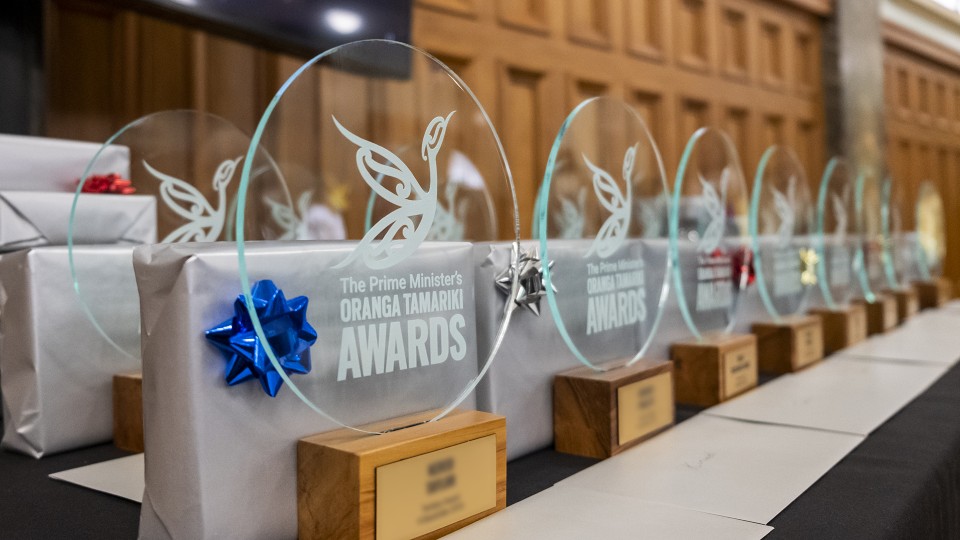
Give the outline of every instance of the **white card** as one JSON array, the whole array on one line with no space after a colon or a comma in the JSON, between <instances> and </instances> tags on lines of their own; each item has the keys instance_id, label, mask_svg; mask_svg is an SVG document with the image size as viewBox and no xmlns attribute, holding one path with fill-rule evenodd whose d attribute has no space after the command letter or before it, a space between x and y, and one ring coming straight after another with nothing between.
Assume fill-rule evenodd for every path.
<instances>
[{"instance_id":1,"label":"white card","mask_svg":"<svg viewBox=\"0 0 960 540\"><path fill-rule=\"evenodd\" d=\"M134 455L85 466L49 475L51 478L131 500L141 504L145 487L144 472L144 453Z\"/></svg>"},{"instance_id":2,"label":"white card","mask_svg":"<svg viewBox=\"0 0 960 540\"><path fill-rule=\"evenodd\" d=\"M960 358L960 321L955 325L950 325L937 317L936 323L907 325L884 334L876 335L862 342L842 350L844 355L905 362L925 362L952 365Z\"/></svg>"},{"instance_id":3,"label":"white card","mask_svg":"<svg viewBox=\"0 0 960 540\"><path fill-rule=\"evenodd\" d=\"M946 365L917 363L911 364L875 361L871 359L845 358L842 353L797 373L785 375L730 401L710 408L704 414L744 420L868 435L939 378L947 369Z\"/></svg>"},{"instance_id":4,"label":"white card","mask_svg":"<svg viewBox=\"0 0 960 540\"><path fill-rule=\"evenodd\" d=\"M558 485L541 492L446 537L455 540L481 540L507 538L522 538L526 540L574 540L593 538L633 540L639 538L683 540L698 540L706 538L713 540L760 540L774 528L768 526L620 496Z\"/></svg>"},{"instance_id":5,"label":"white card","mask_svg":"<svg viewBox=\"0 0 960 540\"><path fill-rule=\"evenodd\" d=\"M671 505L765 525L864 439L860 436L800 428L746 422L701 414L639 445L563 480L558 485L577 487Z\"/></svg>"}]
</instances>

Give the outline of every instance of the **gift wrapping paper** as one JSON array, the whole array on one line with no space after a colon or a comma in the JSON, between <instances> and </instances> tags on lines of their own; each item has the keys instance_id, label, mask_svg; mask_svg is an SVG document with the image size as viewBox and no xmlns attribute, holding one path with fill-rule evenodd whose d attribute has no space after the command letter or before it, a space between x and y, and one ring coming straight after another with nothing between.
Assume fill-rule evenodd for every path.
<instances>
[{"instance_id":1,"label":"gift wrapping paper","mask_svg":"<svg viewBox=\"0 0 960 540\"><path fill-rule=\"evenodd\" d=\"M0 134L0 190L55 191L75 191L76 181L81 178L86 168L103 145L98 143L38 137ZM95 167L90 174L107 174L116 173L125 178L130 178L130 157L129 148L117 145L111 145L103 150L99 156Z\"/></svg>"},{"instance_id":2,"label":"gift wrapping paper","mask_svg":"<svg viewBox=\"0 0 960 540\"><path fill-rule=\"evenodd\" d=\"M114 344L104 338L91 321L73 288L66 247L42 247L0 255L0 383L4 421L3 448L37 457L108 441L112 438L112 378L114 374L139 369L139 360L135 355L138 346L139 310L132 264L132 247L110 247L77 246L74 258L81 287L90 311Z\"/></svg>"},{"instance_id":3,"label":"gift wrapping paper","mask_svg":"<svg viewBox=\"0 0 960 540\"><path fill-rule=\"evenodd\" d=\"M144 538L297 538L296 447L298 439L340 427L303 404L285 384L272 399L254 379L231 387L224 380L225 358L204 336L203 332L230 317L241 289L236 248L234 243L148 245L135 249L134 263L141 299L146 488L141 513L140 536ZM317 332L317 342L311 350L312 373L290 376L303 389L314 373L336 367L342 325L323 326L317 322L319 310L335 309L342 290L329 269L357 245L352 242L288 242L284 243L246 243L246 261L251 280L271 279L289 299L302 295L308 296L307 319ZM340 403L356 422L374 421L432 408L437 403L429 397L432 388L456 386L464 372L443 371L444 376L401 388L372 385L360 387ZM474 328L472 246L465 243L427 243L407 260L382 273L401 275L407 272L459 272L465 276L464 312L468 330ZM477 373L475 350L458 367ZM476 408L472 395L461 404L461 408Z\"/></svg>"}]
</instances>

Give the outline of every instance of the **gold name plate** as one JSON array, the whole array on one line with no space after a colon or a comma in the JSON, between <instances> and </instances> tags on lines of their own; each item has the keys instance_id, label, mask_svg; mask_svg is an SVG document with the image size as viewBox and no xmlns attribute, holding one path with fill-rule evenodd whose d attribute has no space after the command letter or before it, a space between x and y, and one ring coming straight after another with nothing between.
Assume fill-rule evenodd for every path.
<instances>
[{"instance_id":1,"label":"gold name plate","mask_svg":"<svg viewBox=\"0 0 960 540\"><path fill-rule=\"evenodd\" d=\"M496 436L490 435L481 438L376 468L376 540L401 540L419 537L495 507L497 503L496 464Z\"/></svg>"},{"instance_id":2,"label":"gold name plate","mask_svg":"<svg viewBox=\"0 0 960 540\"><path fill-rule=\"evenodd\" d=\"M727 351L723 356L722 364L724 372L724 398L730 398L754 387L758 384L757 350L755 345L750 345Z\"/></svg>"},{"instance_id":3,"label":"gold name plate","mask_svg":"<svg viewBox=\"0 0 960 540\"><path fill-rule=\"evenodd\" d=\"M626 385L618 387L618 445L625 445L650 433L672 424L674 420L673 385L672 375L669 371L658 375Z\"/></svg>"}]
</instances>

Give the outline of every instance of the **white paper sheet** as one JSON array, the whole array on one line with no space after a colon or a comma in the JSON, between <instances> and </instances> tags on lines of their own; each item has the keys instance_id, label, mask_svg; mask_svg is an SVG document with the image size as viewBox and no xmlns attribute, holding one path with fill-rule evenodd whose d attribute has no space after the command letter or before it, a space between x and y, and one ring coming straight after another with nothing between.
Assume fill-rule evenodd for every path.
<instances>
[{"instance_id":1,"label":"white paper sheet","mask_svg":"<svg viewBox=\"0 0 960 540\"><path fill-rule=\"evenodd\" d=\"M606 540L632 540L640 538L682 540L759 540L772 531L772 527L620 496L561 486L555 486L522 501L446 537L455 540L479 540L521 538L525 540L578 540L588 538L602 538Z\"/></svg>"},{"instance_id":2,"label":"white paper sheet","mask_svg":"<svg viewBox=\"0 0 960 540\"><path fill-rule=\"evenodd\" d=\"M901 327L884 334L877 335L843 350L844 355L904 362L927 362L948 365L955 364L960 357L960 324L953 328L941 319L930 319L928 324L912 324Z\"/></svg>"},{"instance_id":3,"label":"white paper sheet","mask_svg":"<svg viewBox=\"0 0 960 540\"><path fill-rule=\"evenodd\" d=\"M863 440L862 436L800 428L753 423L706 415L699 415L638 446L597 464L558 483L567 487L577 487L671 505L757 523L766 524Z\"/></svg>"},{"instance_id":4,"label":"white paper sheet","mask_svg":"<svg viewBox=\"0 0 960 540\"><path fill-rule=\"evenodd\" d=\"M744 420L868 435L938 379L946 370L947 366L936 364L878 362L870 359L844 358L842 353L798 373L785 375L737 398L704 411L705 414Z\"/></svg>"},{"instance_id":5,"label":"white paper sheet","mask_svg":"<svg viewBox=\"0 0 960 540\"><path fill-rule=\"evenodd\" d=\"M144 466L144 456L142 452L134 455L72 469L49 475L51 478L127 499L138 503L142 502L145 485Z\"/></svg>"}]
</instances>

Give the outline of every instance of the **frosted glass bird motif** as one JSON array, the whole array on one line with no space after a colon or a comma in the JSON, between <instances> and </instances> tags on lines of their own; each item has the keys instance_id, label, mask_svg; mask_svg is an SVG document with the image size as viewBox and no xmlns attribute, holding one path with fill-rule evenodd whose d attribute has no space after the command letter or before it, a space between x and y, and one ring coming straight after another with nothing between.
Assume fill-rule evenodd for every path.
<instances>
[{"instance_id":1,"label":"frosted glass bird motif","mask_svg":"<svg viewBox=\"0 0 960 540\"><path fill-rule=\"evenodd\" d=\"M144 160L143 164L146 170L161 183L159 190L161 198L169 209L187 222L166 236L160 243L171 243L197 241L206 242L217 240L223 230L225 220L227 187L231 181L242 156L238 156L236 159L223 161L216 170L211 184L217 195L217 203L215 207L209 203L203 194L192 185L187 182L156 170Z\"/></svg>"},{"instance_id":2,"label":"frosted glass bird motif","mask_svg":"<svg viewBox=\"0 0 960 540\"><path fill-rule=\"evenodd\" d=\"M275 223L283 230L283 234L278 237L278 240L290 240L309 239L309 235L306 229L306 219L311 206L312 190L306 190L298 199L296 210L291 206L276 201L267 197L266 201L270 208L271 216Z\"/></svg>"},{"instance_id":3,"label":"frosted glass bird motif","mask_svg":"<svg viewBox=\"0 0 960 540\"><path fill-rule=\"evenodd\" d=\"M429 183L426 189L422 187L410 169L396 154L385 148L352 133L333 116L333 122L344 137L357 146L356 163L362 178L377 195L397 207L369 229L355 250L334 268L342 268L360 257L369 269L384 269L396 264L412 254L427 237L433 223L437 207L437 159L453 111L445 117L437 116L430 121L425 131L421 146L421 157L429 165ZM382 178L393 178L398 182L393 192L377 180L378 176Z\"/></svg>"},{"instance_id":4,"label":"frosted glass bird motif","mask_svg":"<svg viewBox=\"0 0 960 540\"><path fill-rule=\"evenodd\" d=\"M718 248L724 232L726 212L726 200L730 174L730 170L726 167L721 174L719 196L714 186L699 174L699 179L703 192L703 201L704 207L707 212L709 221L698 244L698 253L710 255Z\"/></svg>"},{"instance_id":5,"label":"frosted glass bird motif","mask_svg":"<svg viewBox=\"0 0 960 540\"><path fill-rule=\"evenodd\" d=\"M609 173L593 164L586 155L582 155L586 165L593 173L593 183L594 191L602 206L611 214L602 225L585 257L588 257L595 253L602 258L608 257L620 247L626 238L630 222L630 201L632 197L632 177L636 154L640 143L636 143L625 152L622 170L622 174L626 187L625 194Z\"/></svg>"},{"instance_id":6,"label":"frosted glass bird motif","mask_svg":"<svg viewBox=\"0 0 960 540\"><path fill-rule=\"evenodd\" d=\"M796 176L791 176L788 181L787 191L786 195L772 187L775 211L779 219L779 224L777 229L778 245L782 248L788 247L792 239L795 225L796 180Z\"/></svg>"}]
</instances>

